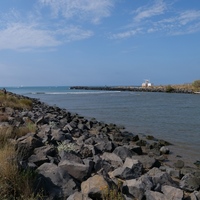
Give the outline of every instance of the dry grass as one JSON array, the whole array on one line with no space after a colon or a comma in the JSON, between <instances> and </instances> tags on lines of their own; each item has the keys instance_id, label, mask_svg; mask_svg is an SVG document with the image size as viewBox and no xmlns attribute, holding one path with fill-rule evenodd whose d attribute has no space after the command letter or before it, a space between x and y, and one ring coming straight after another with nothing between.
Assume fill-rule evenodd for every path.
<instances>
[{"instance_id":1,"label":"dry grass","mask_svg":"<svg viewBox=\"0 0 200 200\"><path fill-rule=\"evenodd\" d=\"M18 138L24 136L28 133L35 133L37 128L35 124L32 122L28 122L24 124L24 125L17 128L15 128L14 133L15 137Z\"/></svg>"},{"instance_id":2,"label":"dry grass","mask_svg":"<svg viewBox=\"0 0 200 200\"><path fill-rule=\"evenodd\" d=\"M10 94L6 94L6 96L1 90L0 92L0 106L7 107L9 107L17 109L30 109L32 106L32 101L30 99L24 98L18 98L15 96Z\"/></svg>"},{"instance_id":3,"label":"dry grass","mask_svg":"<svg viewBox=\"0 0 200 200\"><path fill-rule=\"evenodd\" d=\"M25 199L30 200L43 199L42 196L37 195L37 197L35 197L33 189L34 180L36 176L35 172L29 170L23 171L19 166L18 161L22 152L17 152L15 148L14 144L10 143L10 139L14 139L25 135L30 132L36 132L36 125L28 119L24 124L18 127L14 127L9 125L0 126L0 199L5 200L23 200ZM16 109L30 109L32 105L31 100L23 98L18 98L12 95L8 94L4 95L1 91L0 93L0 107L3 108L10 107ZM0 122L7 121L9 117L7 114L5 109L0 109Z\"/></svg>"},{"instance_id":4,"label":"dry grass","mask_svg":"<svg viewBox=\"0 0 200 200\"><path fill-rule=\"evenodd\" d=\"M0 177L0 195L1 199L6 199L4 200L10 199L25 200L23 199L32 200L41 199L38 194L37 199L34 195L33 186L36 175L34 172L29 170L23 171L19 168L18 161L21 152L17 153L15 146L10 143L9 144L9 139L12 139L16 135L14 130L12 126L2 126L4 127L0 127Z\"/></svg>"},{"instance_id":5,"label":"dry grass","mask_svg":"<svg viewBox=\"0 0 200 200\"><path fill-rule=\"evenodd\" d=\"M1 159L0 166L0 195L1 199L17 199L21 200L26 199L34 199L33 182L34 182L35 174L31 171L20 171L17 162L17 158L18 156L15 150L14 146L12 146L8 144L7 144L2 148L0 150L0 161Z\"/></svg>"},{"instance_id":6,"label":"dry grass","mask_svg":"<svg viewBox=\"0 0 200 200\"><path fill-rule=\"evenodd\" d=\"M13 127L11 126L1 126L0 129L0 144L1 148L5 146L5 144L7 144L9 139L12 139L13 137Z\"/></svg>"},{"instance_id":7,"label":"dry grass","mask_svg":"<svg viewBox=\"0 0 200 200\"><path fill-rule=\"evenodd\" d=\"M0 122L7 122L8 120L8 115L5 113L1 113L0 111Z\"/></svg>"}]
</instances>

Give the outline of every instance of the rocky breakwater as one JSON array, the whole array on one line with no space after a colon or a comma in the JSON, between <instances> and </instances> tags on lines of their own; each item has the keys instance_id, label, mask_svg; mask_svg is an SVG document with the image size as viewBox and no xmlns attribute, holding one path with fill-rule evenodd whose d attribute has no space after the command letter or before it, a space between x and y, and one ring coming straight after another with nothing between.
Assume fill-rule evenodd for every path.
<instances>
[{"instance_id":1,"label":"rocky breakwater","mask_svg":"<svg viewBox=\"0 0 200 200\"><path fill-rule=\"evenodd\" d=\"M114 124L108 124L100 122L95 119L88 119L59 108L55 106L49 106L33 98L33 106L31 110L18 110L7 108L3 111L10 114L8 122L1 122L0 126L4 126L9 123L16 127L24 124L27 120L33 122L37 128L35 132L30 132L24 136L17 138L13 142L18 150L23 153L18 162L20 167L25 170L27 169L37 171L37 175L34 188L35 193L43 191L44 195L43 199L92 200L109 200L114 199L119 200L123 199L130 200L136 199L141 200L156 200L161 199L172 200L200 200L200 169L184 166L184 162L180 160L175 161L173 166L168 165L170 151L170 147L167 142L150 137L144 138L125 131L123 128Z\"/></svg>"},{"instance_id":2,"label":"rocky breakwater","mask_svg":"<svg viewBox=\"0 0 200 200\"><path fill-rule=\"evenodd\" d=\"M101 87L95 86L72 86L74 87L70 87L70 89L81 90L95 90L112 91L123 91L140 92L155 92L178 93L190 94L194 94L194 92L190 89L178 87L166 86L160 86L142 87L124 86L117 86L113 87L109 86L99 86Z\"/></svg>"}]
</instances>

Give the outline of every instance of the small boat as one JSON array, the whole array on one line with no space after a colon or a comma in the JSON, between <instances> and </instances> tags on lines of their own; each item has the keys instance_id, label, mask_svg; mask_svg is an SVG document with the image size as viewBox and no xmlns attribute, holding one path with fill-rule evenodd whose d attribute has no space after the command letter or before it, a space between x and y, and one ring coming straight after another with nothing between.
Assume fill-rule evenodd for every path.
<instances>
[{"instance_id":1,"label":"small boat","mask_svg":"<svg viewBox=\"0 0 200 200\"><path fill-rule=\"evenodd\" d=\"M200 94L200 92L194 92L194 94Z\"/></svg>"}]
</instances>

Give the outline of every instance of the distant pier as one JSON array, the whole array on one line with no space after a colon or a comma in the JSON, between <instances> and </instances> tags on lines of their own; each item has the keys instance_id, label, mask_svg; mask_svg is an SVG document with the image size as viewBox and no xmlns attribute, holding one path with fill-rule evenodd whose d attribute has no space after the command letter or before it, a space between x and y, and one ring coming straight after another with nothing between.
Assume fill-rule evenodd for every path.
<instances>
[{"instance_id":1,"label":"distant pier","mask_svg":"<svg viewBox=\"0 0 200 200\"><path fill-rule=\"evenodd\" d=\"M195 93L191 90L183 89L175 89L173 88L170 90L169 91L167 86L160 86L146 87L142 87L124 86L73 86L69 88L71 89L82 90L96 90L113 91L124 91L141 92L159 92L176 93L184 93L193 94Z\"/></svg>"}]
</instances>

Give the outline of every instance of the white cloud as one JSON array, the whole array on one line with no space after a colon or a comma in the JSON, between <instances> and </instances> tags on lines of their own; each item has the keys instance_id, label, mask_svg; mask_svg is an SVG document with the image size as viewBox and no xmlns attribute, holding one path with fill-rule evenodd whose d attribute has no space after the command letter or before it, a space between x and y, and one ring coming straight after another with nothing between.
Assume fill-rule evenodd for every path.
<instances>
[{"instance_id":1,"label":"white cloud","mask_svg":"<svg viewBox=\"0 0 200 200\"><path fill-rule=\"evenodd\" d=\"M39 0L40 3L45 6L49 6L51 8L53 16L56 17L60 14L67 19L73 18L86 19L94 23L99 23L101 19L110 16L111 10L111 9L114 5L113 0Z\"/></svg>"},{"instance_id":2,"label":"white cloud","mask_svg":"<svg viewBox=\"0 0 200 200\"><path fill-rule=\"evenodd\" d=\"M158 31L164 31L168 33L170 35L176 35L191 34L200 31L199 25L200 23L200 11L196 10L187 10L174 15L173 17L167 18L154 23L154 28L156 27Z\"/></svg>"},{"instance_id":3,"label":"white cloud","mask_svg":"<svg viewBox=\"0 0 200 200\"><path fill-rule=\"evenodd\" d=\"M93 32L88 30L83 30L80 28L76 26L69 26L69 27L64 29L60 29L56 31L56 34L59 35L63 36L66 39L63 39L67 42L75 41L80 40L86 39L92 36L93 36Z\"/></svg>"},{"instance_id":4,"label":"white cloud","mask_svg":"<svg viewBox=\"0 0 200 200\"><path fill-rule=\"evenodd\" d=\"M137 29L135 30L131 30L119 33L115 34L114 34L109 38L114 39L123 39L131 37L139 33L141 33L141 29Z\"/></svg>"},{"instance_id":5,"label":"white cloud","mask_svg":"<svg viewBox=\"0 0 200 200\"><path fill-rule=\"evenodd\" d=\"M188 10L190 11L186 11L182 13L181 13L178 19L180 23L180 24L185 25L189 23L197 20L200 21L200 11L198 10L199 11L195 10Z\"/></svg>"},{"instance_id":6,"label":"white cloud","mask_svg":"<svg viewBox=\"0 0 200 200\"><path fill-rule=\"evenodd\" d=\"M6 15L1 15L0 24L0 50L5 49L21 50L25 51L33 49L45 48L52 49L52 47L56 47L65 43L80 40L86 39L92 36L93 32L89 30L85 30L78 26L66 25L61 24L57 23L56 24L52 23L46 23L43 21L34 21L32 16L31 20L26 18L25 16L23 17L16 11L11 10L11 11L5 14Z\"/></svg>"},{"instance_id":7,"label":"white cloud","mask_svg":"<svg viewBox=\"0 0 200 200\"><path fill-rule=\"evenodd\" d=\"M61 43L60 41L56 40L51 32L47 30L43 30L38 28L35 24L31 24L15 23L10 23L5 29L1 30L0 31L0 49L20 49L27 48L50 47L60 45Z\"/></svg>"},{"instance_id":8,"label":"white cloud","mask_svg":"<svg viewBox=\"0 0 200 200\"><path fill-rule=\"evenodd\" d=\"M133 22L126 27L124 32L117 33L113 34L110 38L115 39L121 39L135 36L137 34L154 34L171 35L169 36L191 34L195 33L200 32L200 10L189 10L177 11L173 8L162 1L158 0L152 5L144 6L139 8L133 12L134 18Z\"/></svg>"},{"instance_id":9,"label":"white cloud","mask_svg":"<svg viewBox=\"0 0 200 200\"><path fill-rule=\"evenodd\" d=\"M154 2L156 3L150 6L146 6L138 8L134 13L137 15L134 18L134 20L139 22L140 21L145 19L150 18L154 16L163 14L164 12L167 8L166 4L161 0L158 0Z\"/></svg>"}]
</instances>

